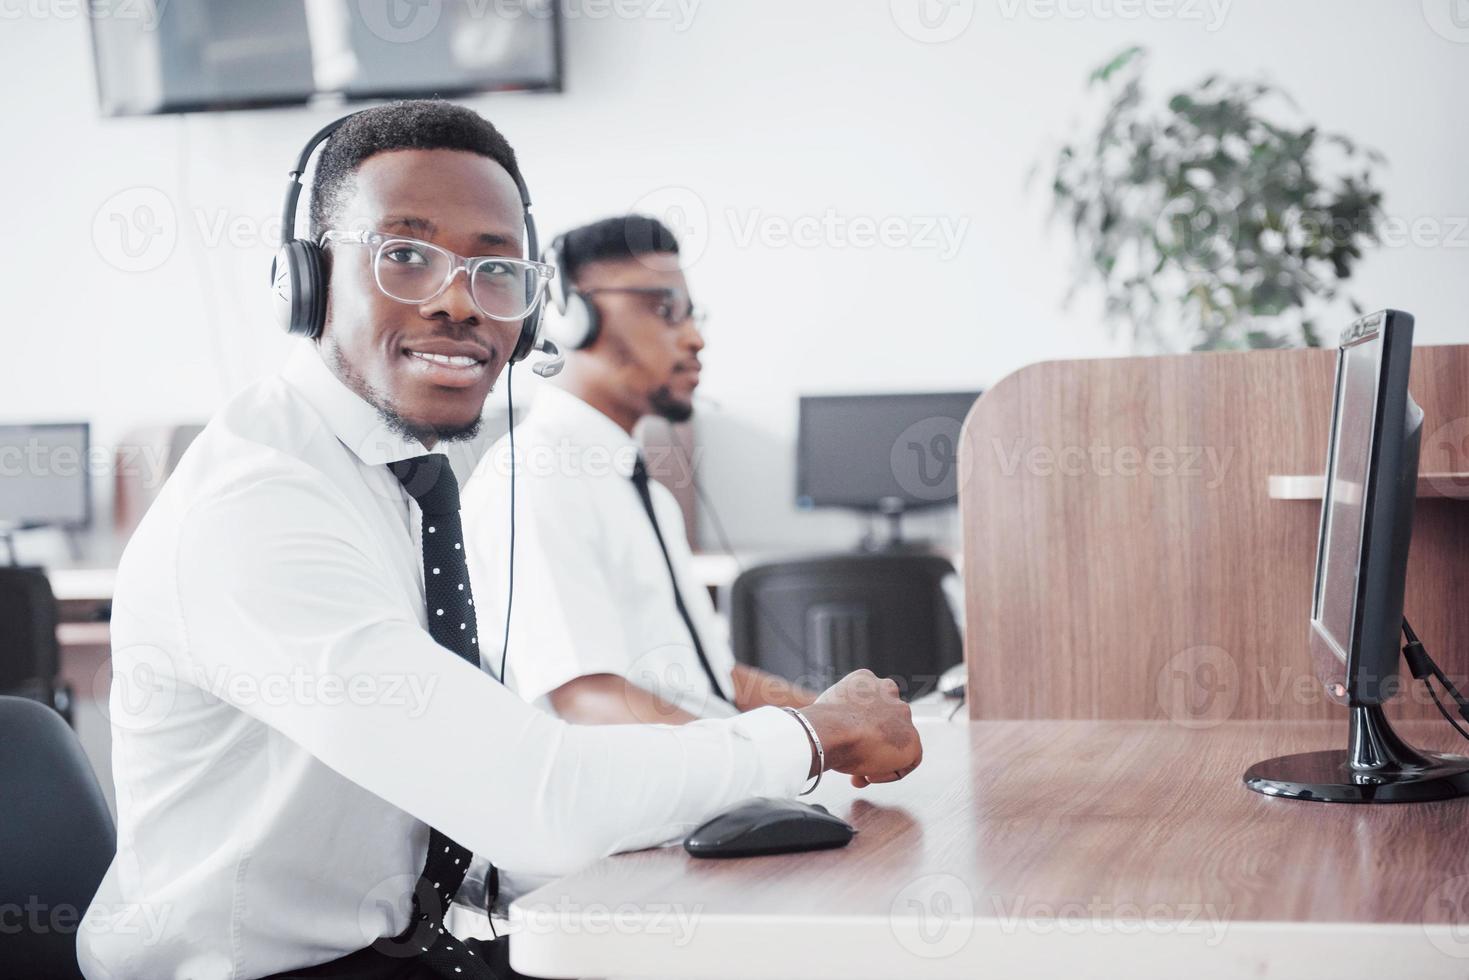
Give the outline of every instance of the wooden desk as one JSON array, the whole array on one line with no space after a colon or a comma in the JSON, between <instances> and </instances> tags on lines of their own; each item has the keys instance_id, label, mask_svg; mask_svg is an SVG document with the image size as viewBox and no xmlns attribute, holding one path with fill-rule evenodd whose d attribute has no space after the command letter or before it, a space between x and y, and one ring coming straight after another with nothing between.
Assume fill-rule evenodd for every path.
<instances>
[{"instance_id":1,"label":"wooden desk","mask_svg":"<svg viewBox=\"0 0 1469 980\"><path fill-rule=\"evenodd\" d=\"M1469 801L1389 806L1316 804L1268 798L1245 790L1240 776L1250 763L1279 753L1344 745L1346 719L1332 722L1223 722L1204 731L1161 721L996 721L923 724L925 763L903 783L855 791L838 778L823 784L816 797L860 828L854 843L841 851L721 862L692 860L678 847L613 857L524 896L512 905L511 963L534 976L874 978L942 977L1233 978L1467 978L1469 970ZM1406 722L1400 729L1422 746L1463 752L1465 744L1442 723Z\"/></svg>"}]
</instances>

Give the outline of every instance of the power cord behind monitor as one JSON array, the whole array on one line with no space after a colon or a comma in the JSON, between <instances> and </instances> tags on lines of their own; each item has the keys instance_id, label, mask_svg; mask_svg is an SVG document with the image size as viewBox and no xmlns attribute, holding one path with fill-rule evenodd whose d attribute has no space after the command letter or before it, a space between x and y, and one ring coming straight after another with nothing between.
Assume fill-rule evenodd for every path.
<instances>
[{"instance_id":1,"label":"power cord behind monitor","mask_svg":"<svg viewBox=\"0 0 1469 980\"><path fill-rule=\"evenodd\" d=\"M1456 704L1459 715L1469 723L1469 700L1464 697L1428 654L1408 621L1405 617L1402 623L1402 631L1406 640L1403 653L1413 677L1423 682L1440 714L1464 739L1469 740L1469 733L1451 716L1431 681L1435 678Z\"/></svg>"}]
</instances>

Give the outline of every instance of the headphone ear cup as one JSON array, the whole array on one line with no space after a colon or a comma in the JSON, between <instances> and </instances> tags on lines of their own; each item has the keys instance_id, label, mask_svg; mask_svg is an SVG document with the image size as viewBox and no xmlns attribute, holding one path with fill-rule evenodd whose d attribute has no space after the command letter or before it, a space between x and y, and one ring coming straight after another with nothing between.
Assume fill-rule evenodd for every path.
<instances>
[{"instance_id":1,"label":"headphone ear cup","mask_svg":"<svg viewBox=\"0 0 1469 980\"><path fill-rule=\"evenodd\" d=\"M522 328L508 363L513 364L523 360L533 352L541 340L544 329L544 314L546 305L550 302L549 297L543 296L533 309L522 321ZM526 294L527 302L534 302L542 283L536 273L527 273ZM527 227L533 230L533 226L527 213Z\"/></svg>"},{"instance_id":2,"label":"headphone ear cup","mask_svg":"<svg viewBox=\"0 0 1469 980\"><path fill-rule=\"evenodd\" d=\"M600 325L599 315L595 307L580 293L574 292L565 297L564 306L558 304L558 315L548 329L552 339L564 350L580 350L590 346L596 339Z\"/></svg>"},{"instance_id":3,"label":"headphone ear cup","mask_svg":"<svg viewBox=\"0 0 1469 980\"><path fill-rule=\"evenodd\" d=\"M523 360L531 354L540 341L544 322L544 303L541 303L522 321L522 328L515 348L508 363L516 363Z\"/></svg>"},{"instance_id":4,"label":"headphone ear cup","mask_svg":"<svg viewBox=\"0 0 1469 980\"><path fill-rule=\"evenodd\" d=\"M277 320L288 333L314 340L319 338L324 328L327 295L323 257L320 249L315 243L298 238L284 243L278 251L272 266L273 296Z\"/></svg>"}]
</instances>

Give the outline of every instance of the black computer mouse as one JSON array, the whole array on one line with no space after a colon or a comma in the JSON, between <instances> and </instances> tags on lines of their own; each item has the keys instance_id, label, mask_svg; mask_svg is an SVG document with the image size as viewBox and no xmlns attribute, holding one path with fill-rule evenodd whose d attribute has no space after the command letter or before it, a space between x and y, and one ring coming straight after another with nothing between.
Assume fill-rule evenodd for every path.
<instances>
[{"instance_id":1,"label":"black computer mouse","mask_svg":"<svg viewBox=\"0 0 1469 980\"><path fill-rule=\"evenodd\" d=\"M691 833L684 842L685 849L691 856L713 858L738 857L779 854L839 847L847 844L856 832L854 828L819 805L810 805L790 800L760 797L746 801L709 820Z\"/></svg>"}]
</instances>

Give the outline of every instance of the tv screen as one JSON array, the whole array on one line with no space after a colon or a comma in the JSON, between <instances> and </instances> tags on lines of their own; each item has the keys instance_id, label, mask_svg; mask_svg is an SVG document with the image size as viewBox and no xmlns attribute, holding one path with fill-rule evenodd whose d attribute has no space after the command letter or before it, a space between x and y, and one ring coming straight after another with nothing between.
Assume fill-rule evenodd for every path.
<instances>
[{"instance_id":1,"label":"tv screen","mask_svg":"<svg viewBox=\"0 0 1469 980\"><path fill-rule=\"evenodd\" d=\"M559 13L553 0L193 0L187 3L91 4L91 23L101 112L118 116L304 104L318 97L354 100L439 96L450 97L489 91L560 90Z\"/></svg>"}]
</instances>

